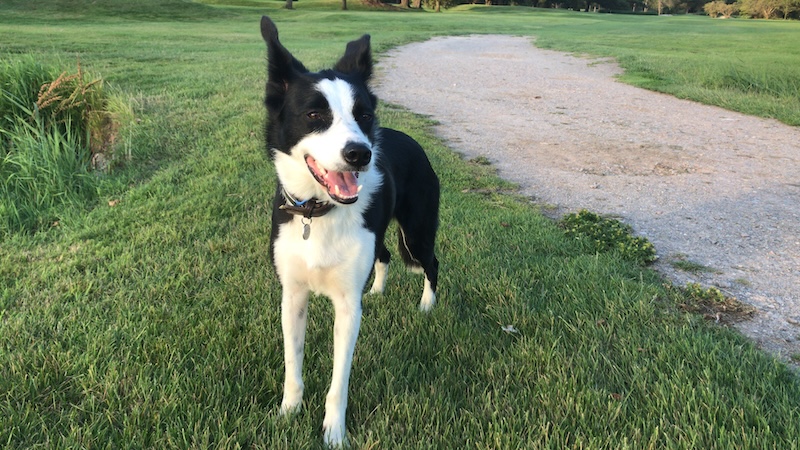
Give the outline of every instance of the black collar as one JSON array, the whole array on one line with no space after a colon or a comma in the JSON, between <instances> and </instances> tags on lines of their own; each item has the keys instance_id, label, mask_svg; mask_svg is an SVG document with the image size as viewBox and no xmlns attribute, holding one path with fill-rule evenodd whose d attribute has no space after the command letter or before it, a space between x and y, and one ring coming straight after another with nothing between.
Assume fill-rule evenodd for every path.
<instances>
[{"instance_id":1,"label":"black collar","mask_svg":"<svg viewBox=\"0 0 800 450\"><path fill-rule=\"evenodd\" d=\"M325 201L320 201L313 198L302 202L298 200L290 194L285 189L281 189L281 193L285 200L285 204L278 207L280 209L294 215L300 215L307 218L318 217L325 215L333 209L335 205L333 203Z\"/></svg>"}]
</instances>

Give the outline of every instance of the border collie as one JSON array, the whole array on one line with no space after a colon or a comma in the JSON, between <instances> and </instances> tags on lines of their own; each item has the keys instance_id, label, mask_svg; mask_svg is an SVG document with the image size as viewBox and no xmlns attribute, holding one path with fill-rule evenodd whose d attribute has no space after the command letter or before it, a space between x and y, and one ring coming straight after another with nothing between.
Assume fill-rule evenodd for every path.
<instances>
[{"instance_id":1,"label":"border collie","mask_svg":"<svg viewBox=\"0 0 800 450\"><path fill-rule=\"evenodd\" d=\"M434 306L439 264L434 253L434 243L438 226L439 182L421 146L406 134L379 126L375 114L377 100L367 85L373 72L369 34L348 43L344 54L331 69L311 73L279 41L276 25L265 15L261 22L261 32L268 49L268 77L265 101L267 112L266 141L278 178L272 216L271 249L272 260L282 287L282 327L284 339L285 377L281 414L287 414L301 407L304 386L302 376L308 298L310 292L330 297L335 311L332 380L326 399L323 426L325 443L334 447L345 443L345 416L352 359L361 321L362 295L370 274L375 271L370 293L381 293L384 289L390 255L384 243L385 230L393 218L399 225L399 252L409 269L424 273L425 279L419 310L427 311Z\"/></svg>"}]
</instances>

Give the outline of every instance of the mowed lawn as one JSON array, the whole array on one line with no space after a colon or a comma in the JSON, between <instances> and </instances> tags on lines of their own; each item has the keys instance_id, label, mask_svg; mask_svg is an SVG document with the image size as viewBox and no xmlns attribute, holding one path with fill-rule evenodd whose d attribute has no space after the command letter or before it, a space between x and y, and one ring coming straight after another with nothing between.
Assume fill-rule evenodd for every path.
<instances>
[{"instance_id":1,"label":"mowed lawn","mask_svg":"<svg viewBox=\"0 0 800 450\"><path fill-rule=\"evenodd\" d=\"M265 50L257 25L265 12L277 22L283 43L314 70L335 62L347 41L369 32L377 55L393 46L438 35L493 32L531 36L546 47L618 57L630 71L624 79L681 96L708 93L708 97L769 105L753 113L799 124L797 93L800 32L798 23L604 15L519 8L461 7L443 14L371 10L349 1L352 11L338 11L339 2L299 0L291 12L272 0L217 1L217 6L169 0L59 2L10 0L0 5L0 59L10 60L23 53L68 67L83 66L130 100L136 119L125 147L132 157L103 177L97 203L58 218L58 224L37 233L0 235L0 446L7 448L320 448L321 424L331 368L332 308L325 297L311 300L305 364L306 395L302 413L288 420L278 415L283 375L278 286L267 255L274 173L263 149ZM714 448L791 449L800 446L800 380L793 371L736 333L684 311L687 295L618 252L595 252L586 240L572 239L484 165L463 160L432 135L430 120L385 104L379 113L383 124L409 133L423 144L442 181L439 303L429 315L416 311L423 280L392 264L385 295L364 298L364 316L350 384L349 438L353 448ZM715 87L714 74L734 74Z\"/></svg>"}]
</instances>

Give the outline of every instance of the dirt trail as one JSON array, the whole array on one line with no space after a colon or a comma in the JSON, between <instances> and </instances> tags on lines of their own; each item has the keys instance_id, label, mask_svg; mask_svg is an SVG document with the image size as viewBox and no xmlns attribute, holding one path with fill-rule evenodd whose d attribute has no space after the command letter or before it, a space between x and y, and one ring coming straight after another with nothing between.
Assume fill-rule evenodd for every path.
<instances>
[{"instance_id":1,"label":"dirt trail","mask_svg":"<svg viewBox=\"0 0 800 450\"><path fill-rule=\"evenodd\" d=\"M435 118L442 124L435 129L455 149L468 157L485 156L497 167L501 176L519 184L523 193L561 213L583 208L620 217L653 242L660 257L655 267L680 285L692 281L717 288L757 308L756 318L737 326L766 349L786 358L800 354L800 129L781 124L632 87L614 80L621 71L613 62L585 59L536 48L528 38L501 36L445 37L400 47L379 60L376 93L383 100ZM689 273L675 269L670 262L682 259L708 267L714 272Z\"/></svg>"}]
</instances>

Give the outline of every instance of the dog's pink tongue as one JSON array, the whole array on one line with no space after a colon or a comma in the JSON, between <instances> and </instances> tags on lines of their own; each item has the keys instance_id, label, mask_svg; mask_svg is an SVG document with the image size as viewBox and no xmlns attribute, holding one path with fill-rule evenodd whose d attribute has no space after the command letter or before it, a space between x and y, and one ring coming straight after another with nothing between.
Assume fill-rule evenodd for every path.
<instances>
[{"instance_id":1,"label":"dog's pink tongue","mask_svg":"<svg viewBox=\"0 0 800 450\"><path fill-rule=\"evenodd\" d=\"M348 198L357 196L358 192L358 181L354 172L340 172L328 171L324 177L328 191L334 196Z\"/></svg>"}]
</instances>

